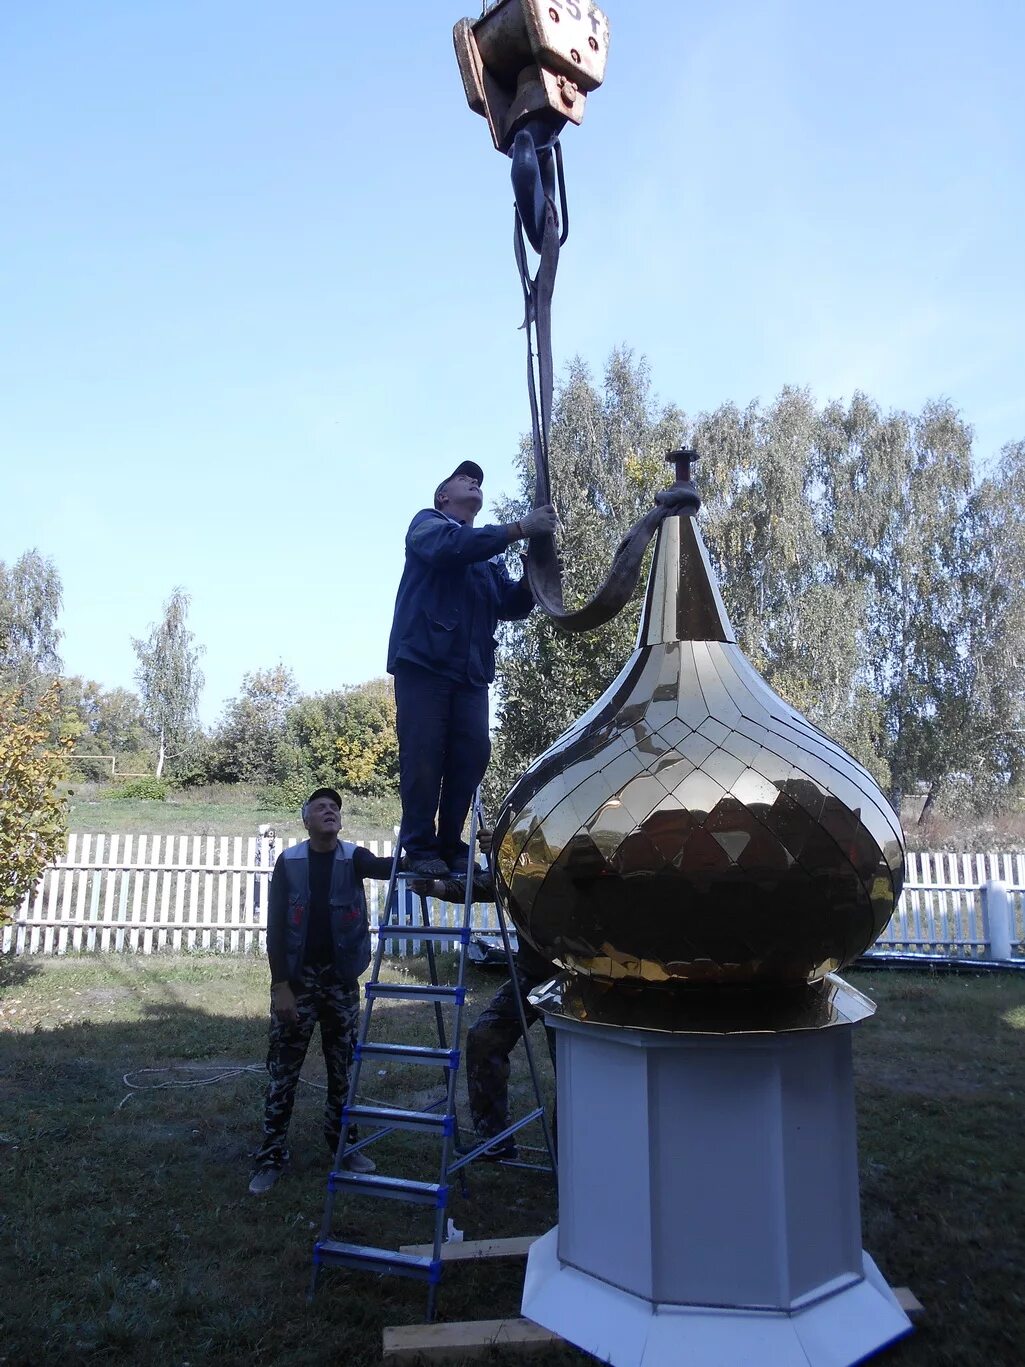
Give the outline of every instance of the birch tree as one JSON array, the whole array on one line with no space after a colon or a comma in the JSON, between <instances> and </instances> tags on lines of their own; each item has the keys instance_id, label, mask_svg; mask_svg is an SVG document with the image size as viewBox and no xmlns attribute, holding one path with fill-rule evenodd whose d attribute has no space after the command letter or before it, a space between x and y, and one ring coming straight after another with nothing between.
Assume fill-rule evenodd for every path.
<instances>
[{"instance_id":1,"label":"birch tree","mask_svg":"<svg viewBox=\"0 0 1025 1367\"><path fill-rule=\"evenodd\" d=\"M872 402L859 393L847 408L832 404L824 414L818 477L821 481L820 510L833 578L841 589L863 594L863 672L877 701L880 719L879 744L890 771L890 799L899 811L903 796L921 783L937 787L955 762L962 741L946 719L961 687L965 617L962 523L968 507L972 481L972 431L948 401L927 404L918 416L896 411L884 417Z\"/></svg>"},{"instance_id":2,"label":"birch tree","mask_svg":"<svg viewBox=\"0 0 1025 1367\"><path fill-rule=\"evenodd\" d=\"M61 668L59 648L62 633L57 625L62 602L62 584L54 562L31 550L23 554L9 566L0 561L0 682L22 689L33 679L56 674Z\"/></svg>"},{"instance_id":3,"label":"birch tree","mask_svg":"<svg viewBox=\"0 0 1025 1367\"><path fill-rule=\"evenodd\" d=\"M686 440L701 453L695 473L703 500L701 525L741 647L774 689L867 765L898 807L907 793L926 793L925 815L937 801L989 808L1016 801L1025 789L1025 523L1025 442L1009 445L984 479L974 475L971 429L949 400L927 403L919 413L884 412L865 394L818 408L807 391L787 387L771 404L727 404L688 423L678 409L653 401L646 365L622 351L613 354L601 389L579 362L570 367L556 397L551 446L553 489L566 526L563 548L569 604L586 598L601 579L620 534L668 481L664 452ZM497 693L499 721L489 786L495 797L603 690L632 649L639 602L599 632L567 637L539 613L502 629ZM526 445L520 453L518 495L499 502L497 520L512 521L527 507L534 476Z\"/></svg>"},{"instance_id":4,"label":"birch tree","mask_svg":"<svg viewBox=\"0 0 1025 1367\"><path fill-rule=\"evenodd\" d=\"M198 662L204 647L194 645L194 635L186 625L191 598L182 588L176 587L165 604L161 621L151 627L147 638L131 641L139 662L135 676L146 722L157 742L156 777L162 777L168 748L175 757L183 752L198 731L197 702L204 680Z\"/></svg>"}]
</instances>

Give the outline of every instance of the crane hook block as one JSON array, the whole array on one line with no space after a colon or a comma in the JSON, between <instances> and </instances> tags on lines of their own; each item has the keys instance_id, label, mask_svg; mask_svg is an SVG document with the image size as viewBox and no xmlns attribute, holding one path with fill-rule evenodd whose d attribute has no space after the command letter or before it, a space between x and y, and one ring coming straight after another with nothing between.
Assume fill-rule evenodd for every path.
<instances>
[{"instance_id":1,"label":"crane hook block","mask_svg":"<svg viewBox=\"0 0 1025 1367\"><path fill-rule=\"evenodd\" d=\"M486 118L497 150L510 154L517 131L526 127L550 142L568 122L581 124L587 94L599 87L604 77L609 38L609 24L605 13L588 0L498 0L478 20L462 19L453 28L454 45L469 108Z\"/></svg>"}]
</instances>

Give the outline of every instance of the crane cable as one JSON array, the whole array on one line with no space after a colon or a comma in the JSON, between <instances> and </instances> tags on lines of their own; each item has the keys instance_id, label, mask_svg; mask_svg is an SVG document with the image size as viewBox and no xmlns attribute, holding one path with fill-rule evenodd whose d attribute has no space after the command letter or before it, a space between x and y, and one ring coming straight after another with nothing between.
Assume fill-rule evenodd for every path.
<instances>
[{"instance_id":1,"label":"crane cable","mask_svg":"<svg viewBox=\"0 0 1025 1367\"><path fill-rule=\"evenodd\" d=\"M653 506L625 534L615 550L607 577L590 600L576 610L564 607L562 566L552 534L546 533L532 536L526 564L528 581L537 604L559 627L568 632L588 631L609 622L626 606L637 586L646 549L665 518L697 506L698 500L692 484L679 484L658 493ZM561 243L558 215L553 198L546 194L539 264L532 278L528 265L524 228L519 209L515 211L514 248L524 299L524 329L527 340L528 395L530 404L535 475L534 509L552 502L549 462L550 423L554 386L551 331L551 308ZM564 222L567 214L559 143L555 140L554 147L558 168Z\"/></svg>"}]
</instances>

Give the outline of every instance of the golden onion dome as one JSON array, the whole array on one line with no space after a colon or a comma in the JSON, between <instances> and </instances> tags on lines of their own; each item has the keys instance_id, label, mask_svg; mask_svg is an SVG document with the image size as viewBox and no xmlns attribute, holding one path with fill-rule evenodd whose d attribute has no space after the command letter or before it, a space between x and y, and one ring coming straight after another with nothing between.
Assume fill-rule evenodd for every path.
<instances>
[{"instance_id":1,"label":"golden onion dome","mask_svg":"<svg viewBox=\"0 0 1025 1367\"><path fill-rule=\"evenodd\" d=\"M900 822L867 770L768 688L736 643L695 519L687 515L666 518L658 534L636 648L612 685L522 776L507 796L494 831L497 892L522 937L563 970L607 982L656 985L809 983L818 981L863 954L885 927L902 889L905 851Z\"/></svg>"}]
</instances>

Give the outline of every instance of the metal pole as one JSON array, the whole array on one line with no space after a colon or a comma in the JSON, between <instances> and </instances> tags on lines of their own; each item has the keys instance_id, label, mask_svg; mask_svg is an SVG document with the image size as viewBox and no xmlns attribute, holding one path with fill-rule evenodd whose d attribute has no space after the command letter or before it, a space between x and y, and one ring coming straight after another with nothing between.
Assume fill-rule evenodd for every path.
<instances>
[{"instance_id":1,"label":"metal pole","mask_svg":"<svg viewBox=\"0 0 1025 1367\"><path fill-rule=\"evenodd\" d=\"M1001 880L990 880L981 887L985 935L987 943L986 957L995 961L1010 961L1013 956L1014 929L1011 902L1006 885Z\"/></svg>"}]
</instances>

